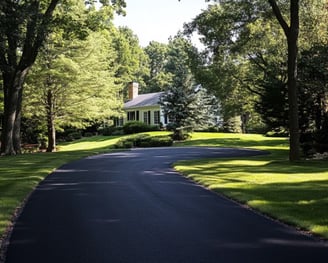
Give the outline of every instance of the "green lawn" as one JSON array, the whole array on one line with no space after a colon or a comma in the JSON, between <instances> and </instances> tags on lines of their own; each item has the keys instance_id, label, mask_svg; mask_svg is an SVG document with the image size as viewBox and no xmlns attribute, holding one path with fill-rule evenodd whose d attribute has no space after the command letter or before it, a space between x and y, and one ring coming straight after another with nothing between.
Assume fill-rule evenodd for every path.
<instances>
[{"instance_id":1,"label":"green lawn","mask_svg":"<svg viewBox=\"0 0 328 263\"><path fill-rule=\"evenodd\" d=\"M328 238L328 160L305 161L291 164L287 161L288 151L287 139L281 138L267 138L260 135L214 134L207 134L195 133L189 142L180 143L183 145L214 146L244 147L270 151L273 154L246 158L220 159L207 159L196 161L183 161L176 163L175 168L190 178L214 191L218 192L246 204L275 218L322 236Z\"/></svg>"},{"instance_id":2,"label":"green lawn","mask_svg":"<svg viewBox=\"0 0 328 263\"><path fill-rule=\"evenodd\" d=\"M242 147L266 150L270 151L272 155L260 156L249 158L227 159L211 159L188 162L178 162L175 167L194 180L214 190L239 200L255 208L288 222L322 235L328 238L328 161L310 161L291 164L287 161L288 149L288 141L284 138L267 138L260 135L250 135L207 133L194 133L191 139L185 142L176 144L182 146L209 146ZM111 147L121 136L111 137L96 136L65 144L60 146L60 151L55 153L38 153L9 157L0 157L0 238L8 226L15 210L35 187L42 180L52 171L65 163L91 155L112 151ZM149 134L162 135L163 131Z\"/></svg>"},{"instance_id":3,"label":"green lawn","mask_svg":"<svg viewBox=\"0 0 328 263\"><path fill-rule=\"evenodd\" d=\"M8 226L16 208L20 206L23 201L36 186L36 185L55 169L68 162L99 153L111 151L110 146L114 144L120 137L114 137L94 136L96 137L85 138L81 140L60 146L60 151L53 153L40 153L26 154L17 156L5 157L0 157L0 240L1 242L1 237Z\"/></svg>"}]
</instances>

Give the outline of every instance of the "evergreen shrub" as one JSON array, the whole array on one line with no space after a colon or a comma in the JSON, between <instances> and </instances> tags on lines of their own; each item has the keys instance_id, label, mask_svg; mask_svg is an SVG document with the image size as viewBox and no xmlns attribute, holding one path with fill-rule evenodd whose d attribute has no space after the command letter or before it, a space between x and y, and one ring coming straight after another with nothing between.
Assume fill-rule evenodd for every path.
<instances>
[{"instance_id":1,"label":"evergreen shrub","mask_svg":"<svg viewBox=\"0 0 328 263\"><path fill-rule=\"evenodd\" d=\"M129 121L131 122L127 122L123 127L124 134L132 134L144 132L153 131L159 131L160 129L160 127L156 125L149 125L139 121Z\"/></svg>"},{"instance_id":2,"label":"evergreen shrub","mask_svg":"<svg viewBox=\"0 0 328 263\"><path fill-rule=\"evenodd\" d=\"M104 136L121 135L125 134L124 133L122 127L117 127L112 126L108 127L105 127L98 130L99 133Z\"/></svg>"},{"instance_id":3,"label":"evergreen shrub","mask_svg":"<svg viewBox=\"0 0 328 263\"><path fill-rule=\"evenodd\" d=\"M120 139L114 146L116 148L122 148L143 147L159 147L172 146L173 142L172 138L169 136L164 135L160 136L152 136L144 134L139 134L141 135L132 136Z\"/></svg>"},{"instance_id":4,"label":"evergreen shrub","mask_svg":"<svg viewBox=\"0 0 328 263\"><path fill-rule=\"evenodd\" d=\"M73 133L69 133L66 138L66 141L72 141L77 140L82 138L82 136L81 132L71 132Z\"/></svg>"}]
</instances>

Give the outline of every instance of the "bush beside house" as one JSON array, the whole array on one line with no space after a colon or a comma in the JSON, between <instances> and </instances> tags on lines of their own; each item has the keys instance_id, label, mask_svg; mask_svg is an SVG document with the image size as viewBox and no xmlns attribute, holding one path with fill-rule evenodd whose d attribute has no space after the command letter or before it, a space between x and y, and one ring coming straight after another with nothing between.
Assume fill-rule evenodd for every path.
<instances>
[{"instance_id":1,"label":"bush beside house","mask_svg":"<svg viewBox=\"0 0 328 263\"><path fill-rule=\"evenodd\" d=\"M152 136L145 134L137 134L139 135L135 135L120 139L114 146L114 148L123 148L144 147L166 147L171 146L173 145L173 141L171 137L167 135L156 136Z\"/></svg>"}]
</instances>

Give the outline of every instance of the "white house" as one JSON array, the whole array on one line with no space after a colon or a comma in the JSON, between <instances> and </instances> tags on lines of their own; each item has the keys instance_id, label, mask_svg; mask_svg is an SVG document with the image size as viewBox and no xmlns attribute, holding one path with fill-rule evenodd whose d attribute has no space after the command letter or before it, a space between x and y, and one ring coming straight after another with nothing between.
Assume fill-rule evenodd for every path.
<instances>
[{"instance_id":1,"label":"white house","mask_svg":"<svg viewBox=\"0 0 328 263\"><path fill-rule=\"evenodd\" d=\"M119 126L123 125L129 121L140 121L152 125L161 125L166 126L167 122L168 122L159 103L161 95L164 93L162 92L151 93L145 94L139 94L139 88L138 83L134 82L130 82L128 89L128 94L129 100L124 103L123 109L125 113L123 119L120 120Z\"/></svg>"}]
</instances>

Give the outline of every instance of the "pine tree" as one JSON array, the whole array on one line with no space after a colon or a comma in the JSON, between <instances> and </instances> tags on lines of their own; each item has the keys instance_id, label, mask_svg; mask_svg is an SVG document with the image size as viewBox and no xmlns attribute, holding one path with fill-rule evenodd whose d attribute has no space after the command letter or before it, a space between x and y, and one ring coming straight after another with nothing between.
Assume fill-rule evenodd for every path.
<instances>
[{"instance_id":1,"label":"pine tree","mask_svg":"<svg viewBox=\"0 0 328 263\"><path fill-rule=\"evenodd\" d=\"M163 107L164 111L168 118L173 131L173 140L183 140L188 136L187 133L197 128L204 128L207 126L216 124L216 118L218 111L218 103L214 96L208 95L206 90L199 85L195 86L190 81L179 87L171 87L162 95L160 103Z\"/></svg>"}]
</instances>

